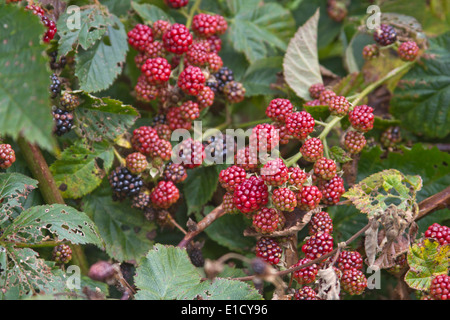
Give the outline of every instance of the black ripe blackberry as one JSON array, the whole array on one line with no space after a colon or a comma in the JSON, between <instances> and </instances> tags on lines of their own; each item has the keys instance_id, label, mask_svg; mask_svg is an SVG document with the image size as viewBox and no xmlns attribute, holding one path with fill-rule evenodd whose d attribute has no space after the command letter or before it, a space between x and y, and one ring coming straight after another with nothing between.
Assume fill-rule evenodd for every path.
<instances>
[{"instance_id":1,"label":"black ripe blackberry","mask_svg":"<svg viewBox=\"0 0 450 320\"><path fill-rule=\"evenodd\" d=\"M150 207L151 201L150 196L150 192L146 190L147 191L142 191L140 192L132 198L132 202L131 206L134 208L142 210L145 210L149 205Z\"/></svg>"},{"instance_id":2,"label":"black ripe blackberry","mask_svg":"<svg viewBox=\"0 0 450 320\"><path fill-rule=\"evenodd\" d=\"M186 249L189 257L192 263L195 267L203 267L205 262L202 251L201 249L202 249L203 244L196 242L194 243L189 243L189 244Z\"/></svg>"},{"instance_id":3,"label":"black ripe blackberry","mask_svg":"<svg viewBox=\"0 0 450 320\"><path fill-rule=\"evenodd\" d=\"M56 74L53 74L51 77L52 84L50 85L51 97L53 99L57 97L61 92L61 82L59 78Z\"/></svg>"},{"instance_id":4,"label":"black ripe blackberry","mask_svg":"<svg viewBox=\"0 0 450 320\"><path fill-rule=\"evenodd\" d=\"M397 34L395 28L389 25L383 24L381 24L379 28L375 30L374 34L373 35L375 41L381 46L387 46L393 43L397 40Z\"/></svg>"},{"instance_id":5,"label":"black ripe blackberry","mask_svg":"<svg viewBox=\"0 0 450 320\"><path fill-rule=\"evenodd\" d=\"M214 75L210 75L204 84L208 87L215 93L219 92L218 91L218 87L219 83L215 76Z\"/></svg>"},{"instance_id":6,"label":"black ripe blackberry","mask_svg":"<svg viewBox=\"0 0 450 320\"><path fill-rule=\"evenodd\" d=\"M217 80L217 88L218 92L222 93L226 84L232 81L234 81L234 75L232 70L227 67L222 67L214 76Z\"/></svg>"},{"instance_id":7,"label":"black ripe blackberry","mask_svg":"<svg viewBox=\"0 0 450 320\"><path fill-rule=\"evenodd\" d=\"M159 124L166 124L166 115L161 113L159 114L158 114L154 117L153 118L151 126L154 127Z\"/></svg>"},{"instance_id":8,"label":"black ripe blackberry","mask_svg":"<svg viewBox=\"0 0 450 320\"><path fill-rule=\"evenodd\" d=\"M126 167L116 167L110 174L108 178L110 184L113 191L113 200L123 200L128 197L131 197L138 194L143 186L143 182L140 176L133 175Z\"/></svg>"},{"instance_id":9,"label":"black ripe blackberry","mask_svg":"<svg viewBox=\"0 0 450 320\"><path fill-rule=\"evenodd\" d=\"M206 157L218 164L222 163L226 163L226 159L229 157L234 157L236 146L235 141L233 136L222 135L222 137L218 139L218 136L213 136L209 137L203 144L205 148Z\"/></svg>"},{"instance_id":10,"label":"black ripe blackberry","mask_svg":"<svg viewBox=\"0 0 450 320\"><path fill-rule=\"evenodd\" d=\"M66 111L55 107L53 111L53 116L55 124L54 131L55 135L61 136L71 130L73 125L73 121L74 117L72 112Z\"/></svg>"},{"instance_id":11,"label":"black ripe blackberry","mask_svg":"<svg viewBox=\"0 0 450 320\"><path fill-rule=\"evenodd\" d=\"M65 66L67 61L65 56L60 57L59 61L57 61L58 52L57 51L53 51L49 53L50 59L50 68L53 70L63 69Z\"/></svg>"}]
</instances>

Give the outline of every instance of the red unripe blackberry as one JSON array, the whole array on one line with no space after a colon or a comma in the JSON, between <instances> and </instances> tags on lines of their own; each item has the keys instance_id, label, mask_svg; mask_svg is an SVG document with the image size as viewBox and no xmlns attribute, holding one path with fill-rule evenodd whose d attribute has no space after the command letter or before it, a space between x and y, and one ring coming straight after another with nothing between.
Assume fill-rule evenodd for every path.
<instances>
[{"instance_id":1,"label":"red unripe blackberry","mask_svg":"<svg viewBox=\"0 0 450 320\"><path fill-rule=\"evenodd\" d=\"M178 81L178 85L185 93L190 95L197 96L201 91L204 87L206 81L205 76L202 71L199 67L192 66L188 66L187 68L183 70L179 76Z\"/></svg>"},{"instance_id":2,"label":"red unripe blackberry","mask_svg":"<svg viewBox=\"0 0 450 320\"><path fill-rule=\"evenodd\" d=\"M319 99L313 99L315 100L311 100L304 103L304 106L320 106L321 104Z\"/></svg>"},{"instance_id":3,"label":"red unripe blackberry","mask_svg":"<svg viewBox=\"0 0 450 320\"><path fill-rule=\"evenodd\" d=\"M159 181L158 185L152 190L151 195L151 200L154 206L158 208L166 209L170 207L177 202L180 196L179 191L175 184L171 181Z\"/></svg>"},{"instance_id":4,"label":"red unripe blackberry","mask_svg":"<svg viewBox=\"0 0 450 320\"><path fill-rule=\"evenodd\" d=\"M300 289L298 289L295 291L294 298L296 300L319 300L316 293L312 288L308 286L305 286Z\"/></svg>"},{"instance_id":5,"label":"red unripe blackberry","mask_svg":"<svg viewBox=\"0 0 450 320\"><path fill-rule=\"evenodd\" d=\"M337 96L335 92L331 90L325 90L321 92L319 98L320 105L329 105L329 104L333 98L334 99Z\"/></svg>"},{"instance_id":6,"label":"red unripe blackberry","mask_svg":"<svg viewBox=\"0 0 450 320\"><path fill-rule=\"evenodd\" d=\"M337 116L341 117L345 116L348 112L350 107L350 104L348 100L343 96L336 96L330 101L329 106L329 110L331 114Z\"/></svg>"},{"instance_id":7,"label":"red unripe blackberry","mask_svg":"<svg viewBox=\"0 0 450 320\"><path fill-rule=\"evenodd\" d=\"M154 59L148 59L143 65L141 69L143 75L145 75L148 82L152 84L158 85L166 83L170 79L171 71L171 66L165 58L158 57Z\"/></svg>"},{"instance_id":8,"label":"red unripe blackberry","mask_svg":"<svg viewBox=\"0 0 450 320\"><path fill-rule=\"evenodd\" d=\"M169 52L180 55L188 51L190 46L193 41L193 37L186 26L182 24L174 23L163 35L163 40L164 48Z\"/></svg>"},{"instance_id":9,"label":"red unripe blackberry","mask_svg":"<svg viewBox=\"0 0 450 320\"><path fill-rule=\"evenodd\" d=\"M273 204L277 209L281 211L292 212L297 206L297 200L295 192L287 188L278 188L272 191L272 200Z\"/></svg>"},{"instance_id":10,"label":"red unripe blackberry","mask_svg":"<svg viewBox=\"0 0 450 320\"><path fill-rule=\"evenodd\" d=\"M210 72L218 72L223 66L223 61L221 57L216 53L214 52L209 52L207 56L207 64ZM242 93L241 95L238 96L242 96Z\"/></svg>"},{"instance_id":11,"label":"red unripe blackberry","mask_svg":"<svg viewBox=\"0 0 450 320\"><path fill-rule=\"evenodd\" d=\"M344 182L342 178L337 175L328 181L321 181L318 185L319 189L322 194L322 201L324 204L331 205L338 203L340 200L340 198L345 192Z\"/></svg>"},{"instance_id":12,"label":"red unripe blackberry","mask_svg":"<svg viewBox=\"0 0 450 320\"><path fill-rule=\"evenodd\" d=\"M277 159L271 160L266 163L261 170L261 177L267 185L274 186L279 186L283 184L289 179L288 170L282 159L278 158Z\"/></svg>"},{"instance_id":13,"label":"red unripe blackberry","mask_svg":"<svg viewBox=\"0 0 450 320\"><path fill-rule=\"evenodd\" d=\"M210 47L209 43L205 42L194 42L186 53L185 58L188 65L199 66L203 66L207 64Z\"/></svg>"},{"instance_id":14,"label":"red unripe blackberry","mask_svg":"<svg viewBox=\"0 0 450 320\"><path fill-rule=\"evenodd\" d=\"M295 138L302 140L306 139L310 133L314 130L315 121L313 117L308 112L304 111L294 112L290 114L290 115L286 117L286 126L289 133Z\"/></svg>"},{"instance_id":15,"label":"red unripe blackberry","mask_svg":"<svg viewBox=\"0 0 450 320\"><path fill-rule=\"evenodd\" d=\"M401 44L398 49L398 54L400 58L404 61L414 61L416 58L419 52L419 48L416 42L412 41L408 41Z\"/></svg>"},{"instance_id":16,"label":"red unripe blackberry","mask_svg":"<svg viewBox=\"0 0 450 320\"><path fill-rule=\"evenodd\" d=\"M279 137L278 132L273 125L266 123L264 124L259 124L254 127L251 134L249 138L250 146L255 149L259 151L270 151L274 149L278 146L279 142Z\"/></svg>"},{"instance_id":17,"label":"red unripe blackberry","mask_svg":"<svg viewBox=\"0 0 450 320\"><path fill-rule=\"evenodd\" d=\"M309 91L310 97L313 99L319 99L321 93L325 90L325 86L321 83L317 83L310 86Z\"/></svg>"},{"instance_id":18,"label":"red unripe blackberry","mask_svg":"<svg viewBox=\"0 0 450 320\"><path fill-rule=\"evenodd\" d=\"M166 54L163 44L161 41L152 41L154 42L149 43L145 49L145 52L142 53L142 52L137 55L137 56L142 55L148 59L156 58L165 56ZM135 63L137 60L137 58L135 58ZM145 60L141 62L143 63L147 60Z\"/></svg>"},{"instance_id":19,"label":"red unripe blackberry","mask_svg":"<svg viewBox=\"0 0 450 320\"><path fill-rule=\"evenodd\" d=\"M253 212L261 208L267 204L269 195L268 188L262 179L255 176L251 176L235 188L233 201L236 207L243 213L248 213Z\"/></svg>"},{"instance_id":20,"label":"red unripe blackberry","mask_svg":"<svg viewBox=\"0 0 450 320\"><path fill-rule=\"evenodd\" d=\"M225 213L232 214L239 213L239 211L234 204L233 197L233 192L226 192L224 196L223 197L222 207Z\"/></svg>"},{"instance_id":21,"label":"red unripe blackberry","mask_svg":"<svg viewBox=\"0 0 450 320\"><path fill-rule=\"evenodd\" d=\"M15 153L10 144L0 144L0 168L2 169L6 169L10 167L15 161L16 160Z\"/></svg>"},{"instance_id":22,"label":"red unripe blackberry","mask_svg":"<svg viewBox=\"0 0 450 320\"><path fill-rule=\"evenodd\" d=\"M299 284L303 285L311 283L315 281L317 273L318 273L318 266L315 264L310 265L312 266L305 267L299 270L295 271L294 270L293 277ZM294 265L290 268L294 268L310 262L311 260L307 258L302 258L304 259L301 259Z\"/></svg>"},{"instance_id":23,"label":"red unripe blackberry","mask_svg":"<svg viewBox=\"0 0 450 320\"><path fill-rule=\"evenodd\" d=\"M378 45L374 44L369 44L364 47L362 53L364 59L367 60L373 59L379 55L379 49Z\"/></svg>"},{"instance_id":24,"label":"red unripe blackberry","mask_svg":"<svg viewBox=\"0 0 450 320\"><path fill-rule=\"evenodd\" d=\"M197 102L200 109L201 110L211 106L214 102L215 94L208 86L204 86L204 87L199 93L196 98L197 98Z\"/></svg>"},{"instance_id":25,"label":"red unripe blackberry","mask_svg":"<svg viewBox=\"0 0 450 320\"><path fill-rule=\"evenodd\" d=\"M164 0L164 3L170 7L175 9L179 9L179 8L187 6L189 2L189 0Z\"/></svg>"},{"instance_id":26,"label":"red unripe blackberry","mask_svg":"<svg viewBox=\"0 0 450 320\"><path fill-rule=\"evenodd\" d=\"M258 170L260 163L256 149L256 148L251 147L247 146L247 147L237 150L235 157L235 165L236 165L245 169L244 170L251 172L254 172Z\"/></svg>"},{"instance_id":27,"label":"red unripe blackberry","mask_svg":"<svg viewBox=\"0 0 450 320\"><path fill-rule=\"evenodd\" d=\"M135 152L130 154L126 157L126 166L131 173L137 175L143 172L147 168L148 164L147 157L139 152Z\"/></svg>"},{"instance_id":28,"label":"red unripe blackberry","mask_svg":"<svg viewBox=\"0 0 450 320\"><path fill-rule=\"evenodd\" d=\"M80 104L80 99L78 96L67 91L65 91L62 95L60 99L60 104L61 108L67 111L72 111L76 109Z\"/></svg>"},{"instance_id":29,"label":"red unripe blackberry","mask_svg":"<svg viewBox=\"0 0 450 320\"><path fill-rule=\"evenodd\" d=\"M265 234L270 234L283 228L285 223L285 218L281 212L274 208L263 207L255 212L252 217L252 223L255 230L260 233Z\"/></svg>"},{"instance_id":30,"label":"red unripe blackberry","mask_svg":"<svg viewBox=\"0 0 450 320\"><path fill-rule=\"evenodd\" d=\"M267 237L262 237L257 240L256 247L256 256L261 258L268 263L273 265L277 265L280 261L282 254L283 250L275 239Z\"/></svg>"},{"instance_id":31,"label":"red unripe blackberry","mask_svg":"<svg viewBox=\"0 0 450 320\"><path fill-rule=\"evenodd\" d=\"M230 192L234 192L236 186L243 182L246 178L246 173L245 169L235 165L233 165L221 171L219 175L219 181L222 187L226 189L226 190Z\"/></svg>"},{"instance_id":32,"label":"red unripe blackberry","mask_svg":"<svg viewBox=\"0 0 450 320\"><path fill-rule=\"evenodd\" d=\"M171 181L176 184L179 183L183 182L187 177L187 173L185 168L181 164L177 164L172 162L169 162L166 166L163 173L164 178L168 181Z\"/></svg>"},{"instance_id":33,"label":"red unripe blackberry","mask_svg":"<svg viewBox=\"0 0 450 320\"><path fill-rule=\"evenodd\" d=\"M309 224L309 234L312 235L319 232L324 232L330 234L334 233L333 232L333 222L331 218L327 212L322 211L320 212L315 214L312 218Z\"/></svg>"},{"instance_id":34,"label":"red unripe blackberry","mask_svg":"<svg viewBox=\"0 0 450 320\"><path fill-rule=\"evenodd\" d=\"M305 243L302 247L302 252L304 252L305 256L311 260L316 259L332 251L333 251L333 238L330 234L323 232L319 232L314 234L307 239Z\"/></svg>"},{"instance_id":35,"label":"red unripe blackberry","mask_svg":"<svg viewBox=\"0 0 450 320\"><path fill-rule=\"evenodd\" d=\"M24 10L30 10L41 19L42 24L47 28L47 30L43 37L43 41L48 44L54 37L57 31L56 25L55 22L46 17L44 9L37 5L27 5Z\"/></svg>"},{"instance_id":36,"label":"red unripe blackberry","mask_svg":"<svg viewBox=\"0 0 450 320\"><path fill-rule=\"evenodd\" d=\"M350 269L344 271L340 280L341 287L343 290L351 295L361 295L367 287L367 279L362 271L357 269Z\"/></svg>"},{"instance_id":37,"label":"red unripe blackberry","mask_svg":"<svg viewBox=\"0 0 450 320\"><path fill-rule=\"evenodd\" d=\"M166 116L170 130L175 131L173 130L179 129L183 129L190 130L192 127L192 121L186 120L181 116L181 111L179 107L173 107L168 110L168 111Z\"/></svg>"},{"instance_id":38,"label":"red unripe blackberry","mask_svg":"<svg viewBox=\"0 0 450 320\"><path fill-rule=\"evenodd\" d=\"M146 48L149 43L153 42L153 32L151 28L149 26L141 24L137 24L133 29L128 32L128 43L135 49L141 52L144 52Z\"/></svg>"},{"instance_id":39,"label":"red unripe blackberry","mask_svg":"<svg viewBox=\"0 0 450 320\"><path fill-rule=\"evenodd\" d=\"M223 89L223 93L224 95L226 100L231 103L237 103L242 102L245 98L246 89L245 88L242 83L235 81L231 81L226 84Z\"/></svg>"},{"instance_id":40,"label":"red unripe blackberry","mask_svg":"<svg viewBox=\"0 0 450 320\"><path fill-rule=\"evenodd\" d=\"M353 128L358 131L363 132L367 132L373 129L374 119L373 108L366 105L361 105L359 106L355 106L353 110L348 113L349 120Z\"/></svg>"},{"instance_id":41,"label":"red unripe blackberry","mask_svg":"<svg viewBox=\"0 0 450 320\"><path fill-rule=\"evenodd\" d=\"M302 169L298 167L290 167L288 170L289 176L288 181L287 181L289 185L294 187L298 190L302 190L303 186L303 184L307 181L308 177L308 174Z\"/></svg>"},{"instance_id":42,"label":"red unripe blackberry","mask_svg":"<svg viewBox=\"0 0 450 320\"><path fill-rule=\"evenodd\" d=\"M324 150L323 149L323 145L322 141L318 138L310 138L305 141L300 149L301 154L304 159L310 162L315 162L323 157Z\"/></svg>"},{"instance_id":43,"label":"red unripe blackberry","mask_svg":"<svg viewBox=\"0 0 450 320\"><path fill-rule=\"evenodd\" d=\"M297 201L299 209L307 211L312 210L317 207L320 202L322 198L322 194L320 190L319 190L317 186L303 186L302 190L298 192L297 193Z\"/></svg>"},{"instance_id":44,"label":"red unripe blackberry","mask_svg":"<svg viewBox=\"0 0 450 320\"><path fill-rule=\"evenodd\" d=\"M402 141L402 135L400 129L400 127L396 126L392 126L383 131L380 137L380 141L384 148L393 148L399 143Z\"/></svg>"},{"instance_id":45,"label":"red unripe blackberry","mask_svg":"<svg viewBox=\"0 0 450 320\"><path fill-rule=\"evenodd\" d=\"M131 142L134 150L135 150L145 155L150 155L151 152L154 145L159 139L158 135L155 129L149 126L141 126L133 131L133 137L131 138Z\"/></svg>"},{"instance_id":46,"label":"red unripe blackberry","mask_svg":"<svg viewBox=\"0 0 450 320\"><path fill-rule=\"evenodd\" d=\"M219 53L221 50L222 46L222 42L221 38L215 35L214 35L205 39L201 39L207 41L210 45L211 52Z\"/></svg>"},{"instance_id":47,"label":"red unripe blackberry","mask_svg":"<svg viewBox=\"0 0 450 320\"><path fill-rule=\"evenodd\" d=\"M163 20L157 20L153 23L152 28L153 26L153 33L154 39L162 39L163 34L171 27L171 23L169 21Z\"/></svg>"},{"instance_id":48,"label":"red unripe blackberry","mask_svg":"<svg viewBox=\"0 0 450 320\"><path fill-rule=\"evenodd\" d=\"M163 161L167 161L171 159L172 153L172 146L170 141L161 139L157 139L154 143L151 148L149 156L154 159L162 159Z\"/></svg>"},{"instance_id":49,"label":"red unripe blackberry","mask_svg":"<svg viewBox=\"0 0 450 320\"><path fill-rule=\"evenodd\" d=\"M440 300L450 300L450 276L442 274L443 275L438 275L431 280L431 285L429 289L430 294L433 299Z\"/></svg>"},{"instance_id":50,"label":"red unripe blackberry","mask_svg":"<svg viewBox=\"0 0 450 320\"><path fill-rule=\"evenodd\" d=\"M337 167L335 161L331 159L325 158L327 157L322 157L322 158L316 161L314 165L314 174L319 177L325 180L329 180L333 178L336 174L337 170Z\"/></svg>"},{"instance_id":51,"label":"red unripe blackberry","mask_svg":"<svg viewBox=\"0 0 450 320\"><path fill-rule=\"evenodd\" d=\"M177 145L175 157L176 157L178 163L182 164L186 169L192 169L198 167L202 164L205 157L204 147L202 143L199 141L198 141L191 138L184 140L178 145Z\"/></svg>"},{"instance_id":52,"label":"red unripe blackberry","mask_svg":"<svg viewBox=\"0 0 450 320\"><path fill-rule=\"evenodd\" d=\"M363 133L356 131L349 131L345 134L344 141L344 145L347 151L348 151L353 154L356 154L361 152L366 144L366 140Z\"/></svg>"},{"instance_id":53,"label":"red unripe blackberry","mask_svg":"<svg viewBox=\"0 0 450 320\"><path fill-rule=\"evenodd\" d=\"M374 40L380 45L383 46L387 46L394 43L397 39L397 35L396 30L392 26L384 24L381 24L379 28L375 30L374 34L373 35Z\"/></svg>"},{"instance_id":54,"label":"red unripe blackberry","mask_svg":"<svg viewBox=\"0 0 450 320\"><path fill-rule=\"evenodd\" d=\"M429 226L425 233L425 238L431 238L436 240L442 245L450 244L450 228L446 226L443 226L437 223L434 223L430 226Z\"/></svg>"},{"instance_id":55,"label":"red unripe blackberry","mask_svg":"<svg viewBox=\"0 0 450 320\"><path fill-rule=\"evenodd\" d=\"M190 121L192 121L200 117L200 111L199 107L197 103L190 100L189 100L185 102L179 107L180 109L180 116L184 119Z\"/></svg>"},{"instance_id":56,"label":"red unripe blackberry","mask_svg":"<svg viewBox=\"0 0 450 320\"><path fill-rule=\"evenodd\" d=\"M159 138L165 140L170 141L171 139L172 130L170 129L169 125L165 124L156 124L155 126L154 124L154 129L155 129L157 133Z\"/></svg>"},{"instance_id":57,"label":"red unripe blackberry","mask_svg":"<svg viewBox=\"0 0 450 320\"><path fill-rule=\"evenodd\" d=\"M328 0L327 3L327 13L329 17L333 20L337 22L342 22L348 14L348 10L345 3L346 2L334 0Z\"/></svg>"},{"instance_id":58,"label":"red unripe blackberry","mask_svg":"<svg viewBox=\"0 0 450 320\"><path fill-rule=\"evenodd\" d=\"M156 99L160 93L160 91L157 85L149 83L146 76L142 74L141 74L138 79L137 83L134 89L134 90L136 94L136 99L143 102L147 102L147 103Z\"/></svg>"},{"instance_id":59,"label":"red unripe blackberry","mask_svg":"<svg viewBox=\"0 0 450 320\"><path fill-rule=\"evenodd\" d=\"M213 35L216 34L218 25L217 15L211 15L203 13L201 13L194 16L192 22L192 28L194 32L197 36L204 37L208 37Z\"/></svg>"},{"instance_id":60,"label":"red unripe blackberry","mask_svg":"<svg viewBox=\"0 0 450 320\"><path fill-rule=\"evenodd\" d=\"M216 33L217 35L221 35L225 33L228 28L228 25L226 20L223 16L219 15L216 15L217 24Z\"/></svg>"},{"instance_id":61,"label":"red unripe blackberry","mask_svg":"<svg viewBox=\"0 0 450 320\"><path fill-rule=\"evenodd\" d=\"M117 272L115 268L114 268L112 264L106 261L98 261L90 267L90 269L88 275L92 280L109 283L107 282L109 282L116 276Z\"/></svg>"},{"instance_id":62,"label":"red unripe blackberry","mask_svg":"<svg viewBox=\"0 0 450 320\"><path fill-rule=\"evenodd\" d=\"M282 145L288 144L291 139L293 139L293 137L288 131L285 124L275 122L273 125L276 130L278 130L279 138L279 143Z\"/></svg>"},{"instance_id":63,"label":"red unripe blackberry","mask_svg":"<svg viewBox=\"0 0 450 320\"><path fill-rule=\"evenodd\" d=\"M352 269L356 269L361 270L363 267L363 261L362 257L360 253L356 251L342 251L339 256L337 262L337 267L341 270L343 271Z\"/></svg>"},{"instance_id":64,"label":"red unripe blackberry","mask_svg":"<svg viewBox=\"0 0 450 320\"><path fill-rule=\"evenodd\" d=\"M291 102L287 99L284 99L278 98L271 101L265 111L266 115L270 118L275 122L277 122L284 123L285 121L287 116L288 116L292 113L294 108Z\"/></svg>"},{"instance_id":65,"label":"red unripe blackberry","mask_svg":"<svg viewBox=\"0 0 450 320\"><path fill-rule=\"evenodd\" d=\"M143 186L143 182L140 176L135 175L130 172L126 167L117 167L109 174L108 178L110 185L113 191L113 200L122 200L127 197L131 197L139 193Z\"/></svg>"},{"instance_id":66,"label":"red unripe blackberry","mask_svg":"<svg viewBox=\"0 0 450 320\"><path fill-rule=\"evenodd\" d=\"M65 264L69 262L72 258L72 251L69 245L64 244L60 244L60 245L54 247L52 254L52 259L58 264Z\"/></svg>"}]
</instances>

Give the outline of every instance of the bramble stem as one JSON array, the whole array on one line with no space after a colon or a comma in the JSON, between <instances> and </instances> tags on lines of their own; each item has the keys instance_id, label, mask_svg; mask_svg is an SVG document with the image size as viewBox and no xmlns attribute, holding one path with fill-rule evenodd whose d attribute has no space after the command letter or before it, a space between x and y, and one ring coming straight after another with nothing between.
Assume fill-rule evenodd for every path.
<instances>
[{"instance_id":1,"label":"bramble stem","mask_svg":"<svg viewBox=\"0 0 450 320\"><path fill-rule=\"evenodd\" d=\"M194 16L196 11L197 11L200 5L201 1L202 0L196 0L191 8L186 24L186 26L189 30L190 29L192 22Z\"/></svg>"}]
</instances>

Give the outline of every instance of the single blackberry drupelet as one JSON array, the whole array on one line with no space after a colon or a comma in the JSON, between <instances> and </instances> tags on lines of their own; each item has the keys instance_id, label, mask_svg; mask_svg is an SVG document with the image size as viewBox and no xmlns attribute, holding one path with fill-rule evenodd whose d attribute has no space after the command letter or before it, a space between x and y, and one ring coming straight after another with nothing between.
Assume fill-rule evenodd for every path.
<instances>
[{"instance_id":1,"label":"single blackberry drupelet","mask_svg":"<svg viewBox=\"0 0 450 320\"><path fill-rule=\"evenodd\" d=\"M108 177L109 182L111 187L113 191L113 200L123 200L128 197L131 197L139 193L143 186L143 182L140 176L133 175L126 167L122 167L118 166L112 171Z\"/></svg>"},{"instance_id":2,"label":"single blackberry drupelet","mask_svg":"<svg viewBox=\"0 0 450 320\"><path fill-rule=\"evenodd\" d=\"M74 120L73 113L68 111L63 110L55 107L52 113L53 113L54 123L55 121L54 133L59 136L61 136L71 131L73 124Z\"/></svg>"}]
</instances>

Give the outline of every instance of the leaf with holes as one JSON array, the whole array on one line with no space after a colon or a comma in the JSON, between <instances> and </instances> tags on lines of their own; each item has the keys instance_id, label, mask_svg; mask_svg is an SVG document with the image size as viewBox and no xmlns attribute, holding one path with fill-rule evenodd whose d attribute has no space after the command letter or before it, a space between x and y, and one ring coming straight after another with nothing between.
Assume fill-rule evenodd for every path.
<instances>
[{"instance_id":1,"label":"leaf with holes","mask_svg":"<svg viewBox=\"0 0 450 320\"><path fill-rule=\"evenodd\" d=\"M92 141L101 141L105 140L113 141L127 131L135 122L139 117L139 113L131 106L125 105L120 101L108 98L99 98L81 91L72 92L81 98L82 102L75 110L75 122L81 135Z\"/></svg>"},{"instance_id":2,"label":"leaf with holes","mask_svg":"<svg viewBox=\"0 0 450 320\"><path fill-rule=\"evenodd\" d=\"M60 241L68 241L75 244L94 244L100 247L103 245L97 228L86 214L66 205L56 204L52 205L35 206L21 213L4 231L3 236L10 241L19 242L26 242L30 244L38 243L44 240L48 233L52 234Z\"/></svg>"},{"instance_id":3,"label":"leaf with holes","mask_svg":"<svg viewBox=\"0 0 450 320\"><path fill-rule=\"evenodd\" d=\"M50 170L54 177L57 186L61 192L64 198L70 198L77 199L91 192L100 185L103 179L111 167L114 159L113 147L106 142L94 143L91 147L80 141L64 150L59 159L50 166Z\"/></svg>"},{"instance_id":4,"label":"leaf with holes","mask_svg":"<svg viewBox=\"0 0 450 320\"><path fill-rule=\"evenodd\" d=\"M408 263L410 269L405 276L405 282L412 288L418 290L427 290L430 286L433 276L440 274L447 274L449 269L450 249L450 245L440 246L438 242L426 239L422 243L418 243L411 246L407 255Z\"/></svg>"},{"instance_id":5,"label":"leaf with holes","mask_svg":"<svg viewBox=\"0 0 450 320\"><path fill-rule=\"evenodd\" d=\"M309 87L314 84L323 82L320 71L320 67L318 58L317 43L317 32L319 16L319 10L317 10L315 14L302 26L298 30L295 35L291 40L288 46L284 59L283 68L285 79L288 84L295 93L301 98L305 100L310 100Z\"/></svg>"}]
</instances>

